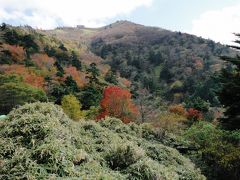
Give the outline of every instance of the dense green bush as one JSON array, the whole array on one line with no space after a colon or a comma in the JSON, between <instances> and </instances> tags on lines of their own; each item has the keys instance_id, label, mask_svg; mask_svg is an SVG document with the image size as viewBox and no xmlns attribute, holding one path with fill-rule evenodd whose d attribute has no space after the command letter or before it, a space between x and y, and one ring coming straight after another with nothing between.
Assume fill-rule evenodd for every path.
<instances>
[{"instance_id":1,"label":"dense green bush","mask_svg":"<svg viewBox=\"0 0 240 180\"><path fill-rule=\"evenodd\" d=\"M4 75L0 76L0 95L1 93L0 100L0 114L5 114L9 113L12 109L18 106L22 105L26 103L40 101L47 101L47 97L45 92L41 89L32 86L26 83L22 82L22 79L18 76L11 75L7 76Z\"/></svg>"},{"instance_id":2,"label":"dense green bush","mask_svg":"<svg viewBox=\"0 0 240 180\"><path fill-rule=\"evenodd\" d=\"M240 164L239 165L240 160L240 156L239 137L239 132L235 131L234 133L221 130L216 127L212 124L207 122L198 122L190 127L185 133L185 137L189 140L195 143L198 148L199 153L195 154L195 161L209 178L222 179L226 179L230 178L231 179L238 180L240 176L239 172Z\"/></svg>"},{"instance_id":3,"label":"dense green bush","mask_svg":"<svg viewBox=\"0 0 240 180\"><path fill-rule=\"evenodd\" d=\"M163 145L156 141L150 141L139 135L143 132L142 127L135 124L125 125L120 120L108 118L100 123L89 121L74 122L67 117L63 112L61 108L50 103L34 103L32 104L27 104L10 112L9 116L0 127L0 154L1 164L0 173L3 179L46 179L67 178L76 179L80 178L85 179L165 179L206 179L201 174L188 159L180 155L178 151ZM155 158L152 153L157 155Z\"/></svg>"},{"instance_id":4,"label":"dense green bush","mask_svg":"<svg viewBox=\"0 0 240 180\"><path fill-rule=\"evenodd\" d=\"M126 171L126 172L130 174L129 177L129 179L136 180L145 180L160 179L164 179L164 176L161 175L164 174L165 174L166 178L165 176L166 180L168 176L172 178L175 178L177 179L177 175L174 177L174 173L170 175L170 172L168 172L166 167L160 165L154 161L150 159L147 158L147 159L140 160L140 161L130 166Z\"/></svg>"},{"instance_id":5,"label":"dense green bush","mask_svg":"<svg viewBox=\"0 0 240 180\"><path fill-rule=\"evenodd\" d=\"M204 148L208 147L212 144L217 141L220 141L223 134L223 132L215 127L213 124L207 122L201 121L192 126L186 131L184 136L188 139L195 143L196 143L196 145L202 148Z\"/></svg>"},{"instance_id":6,"label":"dense green bush","mask_svg":"<svg viewBox=\"0 0 240 180\"><path fill-rule=\"evenodd\" d=\"M130 165L131 165L135 163L141 158L144 156L144 151L140 148L135 145L131 144L117 144L117 143L113 145L115 146L110 147L110 149L107 153L105 158L110 167L114 170L117 169L121 169L119 170L125 169Z\"/></svg>"}]
</instances>

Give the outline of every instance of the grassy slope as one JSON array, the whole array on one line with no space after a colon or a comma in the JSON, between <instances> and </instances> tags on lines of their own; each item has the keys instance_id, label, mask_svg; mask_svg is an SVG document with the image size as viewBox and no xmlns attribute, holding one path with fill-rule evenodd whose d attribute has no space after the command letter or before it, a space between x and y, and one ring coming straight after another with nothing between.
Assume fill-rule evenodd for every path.
<instances>
[{"instance_id":1,"label":"grassy slope","mask_svg":"<svg viewBox=\"0 0 240 180\"><path fill-rule=\"evenodd\" d=\"M11 112L7 120L1 123L0 132L0 173L3 179L23 178L32 179L41 179L62 177L63 178L74 178L81 177L84 179L180 179L206 179L201 174L188 159L184 157L176 150L151 139L156 136L151 129L144 125L139 126L135 124L124 125L120 120L109 118L99 123L91 121L74 122L67 117L59 107L46 103L36 103L25 105Z\"/></svg>"}]
</instances>

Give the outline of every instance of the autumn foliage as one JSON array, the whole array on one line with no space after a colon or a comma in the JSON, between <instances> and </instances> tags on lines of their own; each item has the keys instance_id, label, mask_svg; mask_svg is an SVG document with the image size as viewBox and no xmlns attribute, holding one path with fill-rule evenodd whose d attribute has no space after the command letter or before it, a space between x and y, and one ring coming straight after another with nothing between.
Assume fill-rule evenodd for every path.
<instances>
[{"instance_id":1,"label":"autumn foliage","mask_svg":"<svg viewBox=\"0 0 240 180\"><path fill-rule=\"evenodd\" d=\"M36 74L36 73L33 69L25 67L24 65L19 65L16 64L12 65L2 65L0 68L0 72L4 73L8 75L12 74L16 74L22 76L25 83L29 84L35 87L42 89L44 89L44 85L45 83L44 78L40 75Z\"/></svg>"},{"instance_id":2,"label":"autumn foliage","mask_svg":"<svg viewBox=\"0 0 240 180\"><path fill-rule=\"evenodd\" d=\"M54 66L55 60L51 57L50 57L46 54L35 54L31 57L33 61L33 63L34 61L36 65L41 68L45 68L49 70Z\"/></svg>"},{"instance_id":3,"label":"autumn foliage","mask_svg":"<svg viewBox=\"0 0 240 180\"><path fill-rule=\"evenodd\" d=\"M185 116L186 115L186 111L184 107L180 104L176 105L173 105L169 106L169 112L180 115Z\"/></svg>"},{"instance_id":4,"label":"autumn foliage","mask_svg":"<svg viewBox=\"0 0 240 180\"><path fill-rule=\"evenodd\" d=\"M65 68L64 69L64 70L67 76L68 74L68 76L71 75L76 82L79 87L84 87L86 85L87 81L85 77L85 74L84 73L77 70L76 67L70 66Z\"/></svg>"},{"instance_id":5,"label":"autumn foliage","mask_svg":"<svg viewBox=\"0 0 240 180\"><path fill-rule=\"evenodd\" d=\"M14 45L4 44L3 47L4 49L9 51L10 52L12 57L15 62L20 63L25 59L25 52L22 46Z\"/></svg>"},{"instance_id":6,"label":"autumn foliage","mask_svg":"<svg viewBox=\"0 0 240 180\"><path fill-rule=\"evenodd\" d=\"M121 119L124 123L128 123L135 120L136 117L138 113L137 107L134 105L131 99L131 94L128 90L120 88L121 87L115 86L110 86L106 88L105 89L103 95L103 99L102 99L100 104L102 111L97 117L97 120L99 120L107 116L115 117Z\"/></svg>"},{"instance_id":7,"label":"autumn foliage","mask_svg":"<svg viewBox=\"0 0 240 180\"><path fill-rule=\"evenodd\" d=\"M192 121L194 121L202 119L202 113L199 111L193 108L189 108L187 111L187 118Z\"/></svg>"}]
</instances>

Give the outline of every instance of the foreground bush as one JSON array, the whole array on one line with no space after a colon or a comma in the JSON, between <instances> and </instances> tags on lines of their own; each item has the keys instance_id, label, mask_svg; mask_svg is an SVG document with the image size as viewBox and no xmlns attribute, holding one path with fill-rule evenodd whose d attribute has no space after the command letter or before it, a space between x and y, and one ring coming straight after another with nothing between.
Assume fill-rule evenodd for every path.
<instances>
[{"instance_id":1,"label":"foreground bush","mask_svg":"<svg viewBox=\"0 0 240 180\"><path fill-rule=\"evenodd\" d=\"M58 106L47 103L36 103L25 105L12 111L0 128L0 173L2 179L57 179L61 178L80 179L145 179L206 179L201 174L188 159L180 155L178 151L172 148L167 147L155 140L150 140L149 136L154 136L154 132L146 131L145 127L134 124L125 125L119 119L108 118L98 123L91 121L85 121L75 122L69 119Z\"/></svg>"},{"instance_id":2,"label":"foreground bush","mask_svg":"<svg viewBox=\"0 0 240 180\"><path fill-rule=\"evenodd\" d=\"M144 156L144 151L140 148L135 145L131 144L116 144L115 146L111 147L109 152L107 152L107 154L105 158L110 167L114 170L116 169L121 170L126 168L130 165L134 164L135 163Z\"/></svg>"}]
</instances>

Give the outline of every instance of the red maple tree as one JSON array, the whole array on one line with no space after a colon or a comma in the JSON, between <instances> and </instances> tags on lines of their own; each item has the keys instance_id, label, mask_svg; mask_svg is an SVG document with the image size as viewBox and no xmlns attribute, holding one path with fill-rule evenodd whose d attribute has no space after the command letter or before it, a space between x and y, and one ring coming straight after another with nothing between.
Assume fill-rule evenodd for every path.
<instances>
[{"instance_id":1,"label":"red maple tree","mask_svg":"<svg viewBox=\"0 0 240 180\"><path fill-rule=\"evenodd\" d=\"M131 94L128 90L120 88L121 87L115 86L107 86L109 87L105 88L103 95L103 99L101 100L100 104L102 111L97 117L97 120L100 120L106 116L116 117L117 118L121 119L124 123L128 123L135 120L136 116L137 118L138 111L137 107L134 105L131 99L132 95Z\"/></svg>"},{"instance_id":2,"label":"red maple tree","mask_svg":"<svg viewBox=\"0 0 240 180\"><path fill-rule=\"evenodd\" d=\"M187 110L187 118L190 120L194 121L202 119L202 113L199 111L193 108L191 108Z\"/></svg>"}]
</instances>

